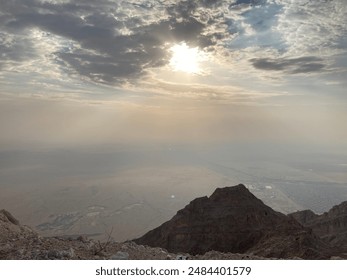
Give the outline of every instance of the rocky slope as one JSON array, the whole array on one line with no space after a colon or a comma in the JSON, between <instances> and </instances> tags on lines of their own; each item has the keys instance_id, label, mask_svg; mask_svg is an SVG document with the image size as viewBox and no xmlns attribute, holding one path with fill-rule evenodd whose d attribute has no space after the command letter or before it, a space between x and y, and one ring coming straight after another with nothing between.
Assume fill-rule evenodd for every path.
<instances>
[{"instance_id":1,"label":"rocky slope","mask_svg":"<svg viewBox=\"0 0 347 280\"><path fill-rule=\"evenodd\" d=\"M299 223L308 228L312 229L313 232L323 240L327 242L333 246L344 247L347 252L347 202L344 202L336 206L335 206L327 212L320 215L315 214L311 210L307 210L296 212L289 215L296 219Z\"/></svg>"},{"instance_id":2,"label":"rocky slope","mask_svg":"<svg viewBox=\"0 0 347 280\"><path fill-rule=\"evenodd\" d=\"M254 253L263 257L286 258L298 257L308 259L314 259L329 258L329 246L309 230L305 228L294 219L283 214L275 211L258 199L243 185L231 187L219 188L209 197L203 197L195 199L191 203L181 210L169 221L134 241L138 244L164 248L171 252L186 252L192 254L203 254L212 250L223 252L242 253Z\"/></svg>"},{"instance_id":3,"label":"rocky slope","mask_svg":"<svg viewBox=\"0 0 347 280\"><path fill-rule=\"evenodd\" d=\"M7 210L0 210L0 259L113 259L117 260L128 259L253 259L277 258L290 259L302 258L307 259L347 258L346 249L341 246L337 249L323 241L319 236L335 245L345 241L346 211L346 203L335 207L321 217L309 211L296 213L288 216L275 211L266 205L247 190L245 186L240 185L233 187L219 188L209 197L197 198L179 212L169 221L132 242L116 243L110 239L103 242L98 241L81 236L77 238L43 237L28 227L20 224ZM310 224L315 225L320 221L319 226L309 228ZM330 222L328 227L324 222L327 218Z\"/></svg>"},{"instance_id":4,"label":"rocky slope","mask_svg":"<svg viewBox=\"0 0 347 280\"><path fill-rule=\"evenodd\" d=\"M244 254L237 254L214 252L214 251L201 255L192 256L188 254L173 254L162 248L153 248L129 242L118 243L111 240L100 242L81 236L77 238L42 237L28 227L21 225L7 210L0 210L0 259L13 260L26 260L30 259L43 260L55 260L80 259L97 260L104 259L123 260L127 259L136 260L150 259L161 260L190 259L264 259L261 257Z\"/></svg>"}]
</instances>

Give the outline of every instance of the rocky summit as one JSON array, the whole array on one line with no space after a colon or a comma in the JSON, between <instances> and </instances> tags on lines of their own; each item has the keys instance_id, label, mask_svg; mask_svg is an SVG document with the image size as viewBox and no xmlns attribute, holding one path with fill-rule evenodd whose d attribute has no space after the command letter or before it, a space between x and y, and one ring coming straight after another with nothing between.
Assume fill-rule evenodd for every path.
<instances>
[{"instance_id":1,"label":"rocky summit","mask_svg":"<svg viewBox=\"0 0 347 280\"><path fill-rule=\"evenodd\" d=\"M203 197L195 199L183 209L179 211L171 220L152 230L143 236L133 241L139 244L165 248L170 252L186 252L192 254L203 254L212 250L223 252L242 253L253 253L263 257L286 258L297 257L307 259L318 259L327 258L329 254L329 246L326 244L309 229L304 228L301 224L291 217L275 211L253 195L243 184L231 187L219 188L209 197Z\"/></svg>"}]
</instances>

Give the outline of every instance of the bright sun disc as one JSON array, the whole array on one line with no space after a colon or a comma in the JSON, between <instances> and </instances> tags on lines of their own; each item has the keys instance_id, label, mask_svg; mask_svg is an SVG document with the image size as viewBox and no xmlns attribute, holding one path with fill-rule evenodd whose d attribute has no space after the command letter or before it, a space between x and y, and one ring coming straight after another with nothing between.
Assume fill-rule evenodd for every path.
<instances>
[{"instance_id":1,"label":"bright sun disc","mask_svg":"<svg viewBox=\"0 0 347 280\"><path fill-rule=\"evenodd\" d=\"M180 43L182 44L177 44L170 48L170 49L172 53L172 57L170 61L170 65L172 66L175 71L182 71L188 73L196 74L201 72L200 65L199 65L202 60L203 62L203 55L201 51L199 51L197 47L195 48L191 48L186 45L186 43Z\"/></svg>"}]
</instances>

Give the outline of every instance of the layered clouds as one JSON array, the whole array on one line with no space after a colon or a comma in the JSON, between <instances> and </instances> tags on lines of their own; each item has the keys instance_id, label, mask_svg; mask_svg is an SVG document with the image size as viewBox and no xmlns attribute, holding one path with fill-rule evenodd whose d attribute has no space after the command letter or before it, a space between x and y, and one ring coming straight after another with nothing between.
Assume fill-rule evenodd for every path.
<instances>
[{"instance_id":1,"label":"layered clouds","mask_svg":"<svg viewBox=\"0 0 347 280\"><path fill-rule=\"evenodd\" d=\"M267 132L296 125L295 111L310 114L310 121L317 120L323 107L332 112L339 112L336 116L339 132L346 112L339 107L347 103L345 94L347 61L346 55L347 11L345 0L225 0L180 1L168 0L113 1L109 0L91 1L87 0L2 0L0 4L0 75L2 106L10 107L7 102L17 102L16 98L43 99L54 98L55 102L65 108L61 101L78 102L106 110L97 109L98 121L108 123L99 133L106 138L113 138L107 132L113 123L116 131L120 122L122 134L137 138L149 131L161 138L177 137L195 130L197 134L191 139L199 139L215 137L219 139L237 137L230 129L240 135L257 138L258 127ZM201 70L198 74L179 73L171 67L172 47L181 43L198 50L207 58L200 64ZM6 141L10 142L17 137L25 137L31 130L26 127L24 134L7 134ZM336 139L342 135L330 132L332 126L326 123L327 130L317 129L317 134L328 132ZM60 120L57 114L64 114L59 109L46 112L53 115L54 124ZM43 123L34 131L38 135L48 124ZM78 107L82 117L88 115L89 110ZM10 131L10 126L3 120L3 131ZM97 125L87 133L88 137L99 129ZM165 124L176 128L170 134ZM297 134L307 130L308 125L298 130ZM83 127L81 118L75 126ZM65 131L70 136L77 130ZM27 104L27 100L20 100L19 104ZM40 111L29 101L34 111ZM46 103L36 103L44 108ZM285 111L285 119L280 115ZM133 134L134 129L141 132ZM140 128L142 122L146 128Z\"/></svg>"},{"instance_id":2,"label":"layered clouds","mask_svg":"<svg viewBox=\"0 0 347 280\"><path fill-rule=\"evenodd\" d=\"M284 75L323 72L334 67L335 56L345 52L346 19L346 5L343 0L331 1L286 0L188 1L78 1L41 1L37 0L19 1L19 0L1 2L1 24L0 49L2 54L0 67L3 73L14 71L47 74L44 66L50 65L49 70L52 77L64 79L73 77L76 81L81 80L112 85L119 85L135 82L149 75L150 70L158 71L169 64L171 46L176 43L183 42L190 46L199 48L212 55L217 66L227 59L231 63L244 65L239 69L283 72ZM213 70L209 72L213 77Z\"/></svg>"}]
</instances>

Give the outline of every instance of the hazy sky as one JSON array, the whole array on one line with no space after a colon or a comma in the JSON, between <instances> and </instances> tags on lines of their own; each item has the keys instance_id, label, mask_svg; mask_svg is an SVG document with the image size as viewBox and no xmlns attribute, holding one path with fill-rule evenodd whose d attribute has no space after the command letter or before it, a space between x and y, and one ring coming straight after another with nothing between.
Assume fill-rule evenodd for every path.
<instances>
[{"instance_id":1,"label":"hazy sky","mask_svg":"<svg viewBox=\"0 0 347 280\"><path fill-rule=\"evenodd\" d=\"M4 150L30 145L45 146L66 146L104 144L177 143L195 144L199 143L226 144L238 142L269 143L329 149L347 149L347 2L343 0L204 0L200 1L146 0L123 1L99 0L1 0L0 8L0 148Z\"/></svg>"}]
</instances>

